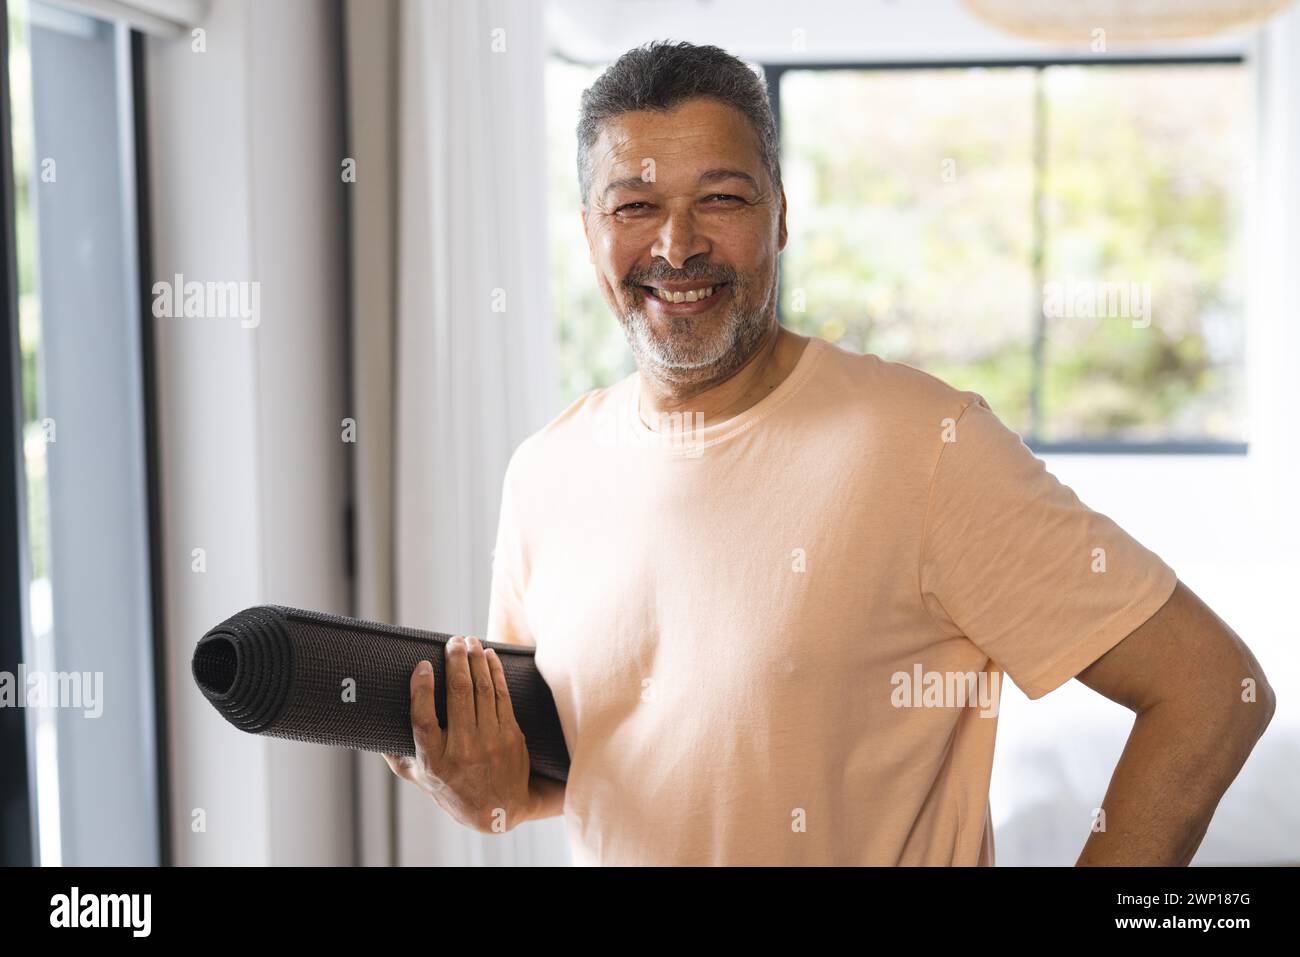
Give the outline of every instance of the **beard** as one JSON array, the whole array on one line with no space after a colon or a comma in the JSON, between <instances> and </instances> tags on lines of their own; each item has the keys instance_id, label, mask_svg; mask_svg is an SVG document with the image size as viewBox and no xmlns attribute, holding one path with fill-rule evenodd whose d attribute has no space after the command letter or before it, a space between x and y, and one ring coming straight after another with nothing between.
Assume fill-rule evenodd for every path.
<instances>
[{"instance_id":1,"label":"beard","mask_svg":"<svg viewBox=\"0 0 1300 957\"><path fill-rule=\"evenodd\" d=\"M755 300L754 287L730 269L719 275L647 275L631 277L624 285L640 298L619 319L639 369L659 380L679 384L699 384L723 381L746 363L753 354L772 323L775 288ZM725 314L651 320L645 300L651 295L639 286L658 280L692 280L696 279L730 283L727 290L730 300Z\"/></svg>"}]
</instances>

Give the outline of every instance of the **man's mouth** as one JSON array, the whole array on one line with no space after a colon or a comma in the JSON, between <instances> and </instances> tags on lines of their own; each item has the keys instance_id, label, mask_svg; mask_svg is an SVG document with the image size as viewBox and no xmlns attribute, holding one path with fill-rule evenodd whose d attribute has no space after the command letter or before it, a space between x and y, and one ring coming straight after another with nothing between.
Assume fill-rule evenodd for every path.
<instances>
[{"instance_id":1,"label":"man's mouth","mask_svg":"<svg viewBox=\"0 0 1300 957\"><path fill-rule=\"evenodd\" d=\"M693 303L711 299L728 284L724 283L716 283L711 285L699 284L691 286L678 285L672 289L650 285L642 285L641 288L657 300L667 303Z\"/></svg>"}]
</instances>

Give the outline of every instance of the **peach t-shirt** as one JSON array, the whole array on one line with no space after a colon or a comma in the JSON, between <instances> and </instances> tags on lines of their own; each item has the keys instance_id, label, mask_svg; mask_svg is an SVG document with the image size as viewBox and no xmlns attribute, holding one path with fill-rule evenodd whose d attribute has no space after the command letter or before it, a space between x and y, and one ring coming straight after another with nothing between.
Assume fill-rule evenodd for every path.
<instances>
[{"instance_id":1,"label":"peach t-shirt","mask_svg":"<svg viewBox=\"0 0 1300 957\"><path fill-rule=\"evenodd\" d=\"M571 759L563 815L576 865L991 865L994 859L988 795L1002 672L1035 700L1061 685L1131 633L1167 601L1177 581L1171 567L1058 481L975 392L958 390L928 373L812 338L787 379L741 415L712 425L689 416L656 433L639 419L637 374L583 396L517 448L505 476L487 639L535 646L537 666L553 692Z\"/></svg>"}]
</instances>

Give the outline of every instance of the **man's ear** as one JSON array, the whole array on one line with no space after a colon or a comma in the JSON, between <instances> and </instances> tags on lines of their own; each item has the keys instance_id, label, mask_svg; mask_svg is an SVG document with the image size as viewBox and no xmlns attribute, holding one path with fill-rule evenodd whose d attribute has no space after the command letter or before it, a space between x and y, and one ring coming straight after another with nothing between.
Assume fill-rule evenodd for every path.
<instances>
[{"instance_id":1,"label":"man's ear","mask_svg":"<svg viewBox=\"0 0 1300 957\"><path fill-rule=\"evenodd\" d=\"M781 186L781 207L779 217L779 234L778 251L783 251L787 243L788 233L787 235L786 219L787 203L783 185Z\"/></svg>"}]
</instances>

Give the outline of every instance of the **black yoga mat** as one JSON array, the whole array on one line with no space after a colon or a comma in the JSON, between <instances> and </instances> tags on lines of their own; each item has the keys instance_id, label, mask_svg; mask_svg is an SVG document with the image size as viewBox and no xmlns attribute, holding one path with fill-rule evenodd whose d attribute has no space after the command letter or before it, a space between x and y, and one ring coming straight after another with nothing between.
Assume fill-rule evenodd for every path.
<instances>
[{"instance_id":1,"label":"black yoga mat","mask_svg":"<svg viewBox=\"0 0 1300 957\"><path fill-rule=\"evenodd\" d=\"M199 641L192 658L192 673L203 694L229 722L246 732L352 749L410 756L415 754L410 717L410 677L420 659L433 664L436 686L436 709L439 726L447 728L444 644L452 636L277 605L260 605L239 612L209 630ZM502 664L516 719L524 735L534 774L566 781L570 760L552 695L535 666L533 648L485 641L483 645L495 649ZM351 679L355 701L345 700L346 679Z\"/></svg>"}]
</instances>

